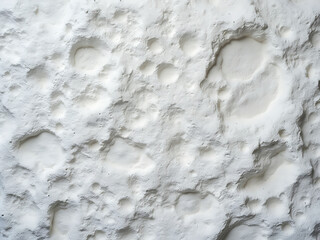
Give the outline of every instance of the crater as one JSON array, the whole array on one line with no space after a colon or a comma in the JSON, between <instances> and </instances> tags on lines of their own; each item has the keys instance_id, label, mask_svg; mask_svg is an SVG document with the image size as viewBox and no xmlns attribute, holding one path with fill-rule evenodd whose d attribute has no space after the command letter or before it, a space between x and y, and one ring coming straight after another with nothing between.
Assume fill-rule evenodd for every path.
<instances>
[{"instance_id":1,"label":"crater","mask_svg":"<svg viewBox=\"0 0 320 240\"><path fill-rule=\"evenodd\" d=\"M161 64L158 69L158 77L160 81L164 84L171 84L177 81L180 75L178 69L173 66L172 64Z\"/></svg>"},{"instance_id":2,"label":"crater","mask_svg":"<svg viewBox=\"0 0 320 240\"><path fill-rule=\"evenodd\" d=\"M51 107L51 111L52 115L55 119L60 119L64 117L66 112L66 109L63 103L61 102L59 102L55 104Z\"/></svg>"},{"instance_id":3,"label":"crater","mask_svg":"<svg viewBox=\"0 0 320 240\"><path fill-rule=\"evenodd\" d=\"M256 197L271 196L275 196L280 194L288 187L294 183L299 172L298 167L294 162L288 160L284 153L280 153L275 156L269 160L269 163L264 166L260 172L254 176L250 177L245 184L243 189L249 196ZM280 208L280 202L277 200L268 199L270 200L266 203L270 211Z\"/></svg>"},{"instance_id":4,"label":"crater","mask_svg":"<svg viewBox=\"0 0 320 240\"><path fill-rule=\"evenodd\" d=\"M229 113L231 115L242 118L252 118L256 116L264 113L268 110L271 103L276 99L278 95L278 91L281 79L279 71L277 67L271 65L266 68L265 71L260 74L256 77L254 81L239 86L233 90L232 94L227 106L226 113Z\"/></svg>"},{"instance_id":5,"label":"crater","mask_svg":"<svg viewBox=\"0 0 320 240\"><path fill-rule=\"evenodd\" d=\"M149 76L150 75L155 71L156 67L156 66L153 62L146 60L148 61L146 61L140 66L140 70L145 76Z\"/></svg>"},{"instance_id":6,"label":"crater","mask_svg":"<svg viewBox=\"0 0 320 240\"><path fill-rule=\"evenodd\" d=\"M188 34L186 34L182 36L179 42L180 46L181 50L182 49L186 56L192 57L196 55L199 52L200 48L200 43L198 39Z\"/></svg>"},{"instance_id":7,"label":"crater","mask_svg":"<svg viewBox=\"0 0 320 240\"><path fill-rule=\"evenodd\" d=\"M70 207L64 206L58 206L53 209L52 220L52 222L50 228L50 235L52 239L69 239L70 236L73 230L79 223L80 216L79 213L76 208L69 206Z\"/></svg>"},{"instance_id":8,"label":"crater","mask_svg":"<svg viewBox=\"0 0 320 240\"><path fill-rule=\"evenodd\" d=\"M268 213L269 213L273 216L278 217L280 217L286 214L288 210L287 209L285 205L279 198L273 197L271 198L270 198L266 201L266 205Z\"/></svg>"},{"instance_id":9,"label":"crater","mask_svg":"<svg viewBox=\"0 0 320 240\"><path fill-rule=\"evenodd\" d=\"M264 44L253 39L248 37L237 40L233 40L224 47L222 49L218 57L218 62L221 67L222 72L226 80L234 80L241 81L249 79L253 74L260 66L262 64L265 57L265 49Z\"/></svg>"},{"instance_id":10,"label":"crater","mask_svg":"<svg viewBox=\"0 0 320 240\"><path fill-rule=\"evenodd\" d=\"M63 163L66 157L64 151L60 145L58 138L54 135L48 132L43 132L38 135L26 138L20 145L18 149L17 156L21 165L29 169L37 169L40 171L46 171L53 168L54 166L58 166Z\"/></svg>"},{"instance_id":11,"label":"crater","mask_svg":"<svg viewBox=\"0 0 320 240\"><path fill-rule=\"evenodd\" d=\"M39 66L37 67L32 69L28 72L27 76L29 80L33 85L34 88L39 91L43 93L47 92L49 89L50 88L49 75L47 71L44 66Z\"/></svg>"},{"instance_id":12,"label":"crater","mask_svg":"<svg viewBox=\"0 0 320 240\"><path fill-rule=\"evenodd\" d=\"M104 90L106 89L100 88L87 87L78 97L74 99L75 106L79 112L80 113L85 116L88 115L99 112L101 112L109 106L111 102L111 99L108 93L108 92Z\"/></svg>"},{"instance_id":13,"label":"crater","mask_svg":"<svg viewBox=\"0 0 320 240\"><path fill-rule=\"evenodd\" d=\"M313 34L312 32L311 38L311 42L314 47L320 49L320 32L314 32Z\"/></svg>"},{"instance_id":14,"label":"crater","mask_svg":"<svg viewBox=\"0 0 320 240\"><path fill-rule=\"evenodd\" d=\"M234 240L245 239L260 240L265 239L261 228L257 226L240 225L233 228L228 234L225 239L226 240Z\"/></svg>"},{"instance_id":15,"label":"crater","mask_svg":"<svg viewBox=\"0 0 320 240\"><path fill-rule=\"evenodd\" d=\"M199 193L185 193L180 196L176 205L176 210L178 214L182 216L186 215L195 214L198 212L199 212L200 208L201 197Z\"/></svg>"},{"instance_id":16,"label":"crater","mask_svg":"<svg viewBox=\"0 0 320 240\"><path fill-rule=\"evenodd\" d=\"M104 58L105 60L105 44L101 40L93 38L85 39L81 40L72 46L70 54L70 60L71 64L77 71L81 73L92 74L97 74L101 70L105 63Z\"/></svg>"},{"instance_id":17,"label":"crater","mask_svg":"<svg viewBox=\"0 0 320 240\"><path fill-rule=\"evenodd\" d=\"M157 38L152 38L148 40L147 45L149 50L154 54L158 54L162 52L163 50L163 48L160 42Z\"/></svg>"},{"instance_id":18,"label":"crater","mask_svg":"<svg viewBox=\"0 0 320 240\"><path fill-rule=\"evenodd\" d=\"M125 140L121 138L117 138L107 154L105 162L106 165L120 171L129 173L131 172L135 172L140 174L144 174L150 172L154 167L154 162L144 153L143 149L137 147L130 144Z\"/></svg>"}]
</instances>

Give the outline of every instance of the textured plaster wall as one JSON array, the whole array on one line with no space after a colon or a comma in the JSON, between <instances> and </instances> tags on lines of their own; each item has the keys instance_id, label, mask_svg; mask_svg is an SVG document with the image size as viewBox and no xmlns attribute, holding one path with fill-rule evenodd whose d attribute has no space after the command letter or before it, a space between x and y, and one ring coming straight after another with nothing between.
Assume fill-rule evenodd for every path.
<instances>
[{"instance_id":1,"label":"textured plaster wall","mask_svg":"<svg viewBox=\"0 0 320 240\"><path fill-rule=\"evenodd\" d=\"M308 240L320 239L320 49L320 0L58 0L0 0L0 239L25 240L51 239L60 240Z\"/></svg>"}]
</instances>

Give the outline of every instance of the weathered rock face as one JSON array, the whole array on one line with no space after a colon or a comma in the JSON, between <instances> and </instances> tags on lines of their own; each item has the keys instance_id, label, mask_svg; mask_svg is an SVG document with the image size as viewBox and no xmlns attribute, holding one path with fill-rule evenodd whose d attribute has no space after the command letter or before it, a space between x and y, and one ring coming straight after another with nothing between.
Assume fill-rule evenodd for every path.
<instances>
[{"instance_id":1,"label":"weathered rock face","mask_svg":"<svg viewBox=\"0 0 320 240\"><path fill-rule=\"evenodd\" d=\"M0 239L25 240L45 239L66 240L108 240L119 239L136 240L268 240L297 240L320 239L320 163L320 2L316 0L271 0L265 1L243 0L40 0L1 0L0 5L0 209Z\"/></svg>"}]
</instances>

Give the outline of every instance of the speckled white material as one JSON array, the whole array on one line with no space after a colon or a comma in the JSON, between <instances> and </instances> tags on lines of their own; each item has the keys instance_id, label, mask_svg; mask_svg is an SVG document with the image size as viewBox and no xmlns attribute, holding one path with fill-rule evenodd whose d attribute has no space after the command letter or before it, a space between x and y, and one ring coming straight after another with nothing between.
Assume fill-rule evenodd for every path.
<instances>
[{"instance_id":1,"label":"speckled white material","mask_svg":"<svg viewBox=\"0 0 320 240\"><path fill-rule=\"evenodd\" d=\"M320 240L320 83L320 4L319 0L65 0L0 0L0 239L19 240L225 240Z\"/></svg>"}]
</instances>

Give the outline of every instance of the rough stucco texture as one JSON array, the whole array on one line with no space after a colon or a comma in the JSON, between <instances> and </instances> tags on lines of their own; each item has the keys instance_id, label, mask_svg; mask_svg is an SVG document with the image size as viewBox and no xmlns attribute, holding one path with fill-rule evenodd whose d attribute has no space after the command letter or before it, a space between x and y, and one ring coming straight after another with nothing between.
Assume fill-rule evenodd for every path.
<instances>
[{"instance_id":1,"label":"rough stucco texture","mask_svg":"<svg viewBox=\"0 0 320 240\"><path fill-rule=\"evenodd\" d=\"M320 0L116 0L0 0L0 239L19 240L230 240L320 240L320 81Z\"/></svg>"}]
</instances>

